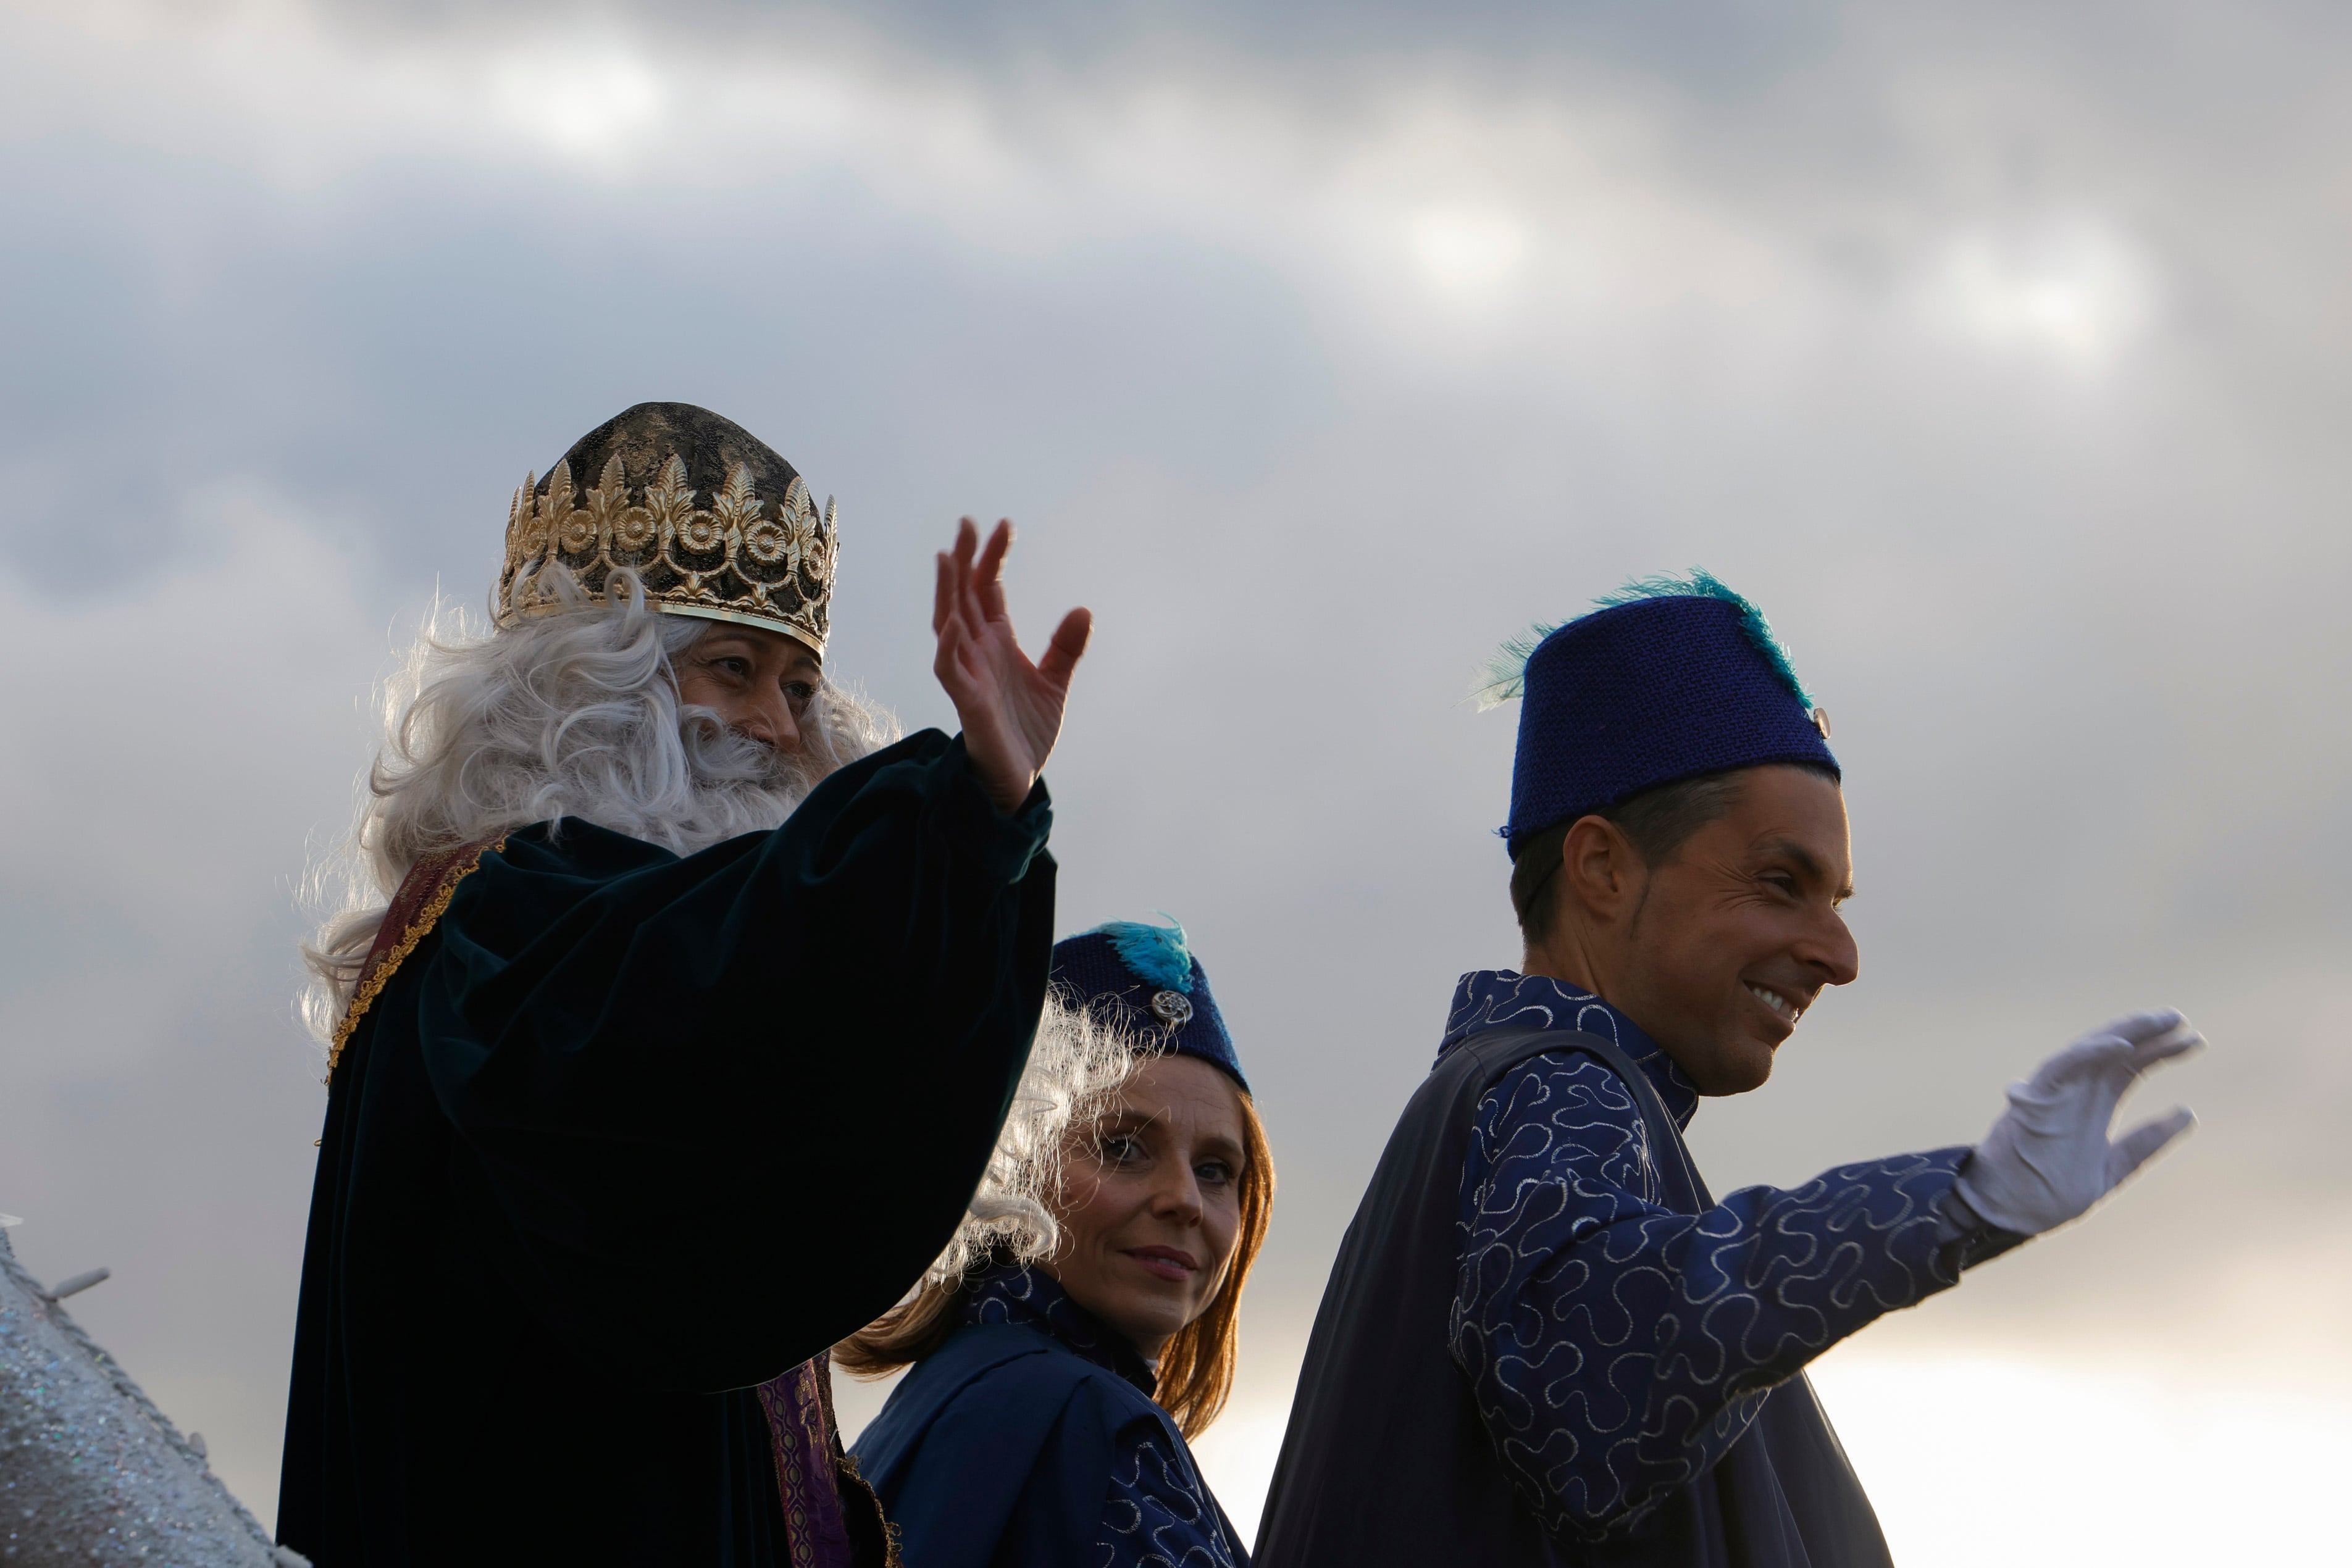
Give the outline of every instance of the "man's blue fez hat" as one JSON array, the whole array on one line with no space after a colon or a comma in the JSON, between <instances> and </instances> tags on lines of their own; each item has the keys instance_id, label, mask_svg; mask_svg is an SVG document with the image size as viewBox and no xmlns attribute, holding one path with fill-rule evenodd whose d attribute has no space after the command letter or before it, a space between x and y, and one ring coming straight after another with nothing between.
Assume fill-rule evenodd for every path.
<instances>
[{"instance_id":1,"label":"man's blue fez hat","mask_svg":"<svg viewBox=\"0 0 2352 1568\"><path fill-rule=\"evenodd\" d=\"M1060 942L1053 948L1051 981L1083 1005L1108 1013L1148 1042L1165 1041L1169 1050L1209 1061L1248 1091L1233 1043L1199 960L1191 953L1182 926L1115 921Z\"/></svg>"},{"instance_id":2,"label":"man's blue fez hat","mask_svg":"<svg viewBox=\"0 0 2352 1568\"><path fill-rule=\"evenodd\" d=\"M1759 609L1710 574L1696 569L1688 577L1644 578L1595 601L1601 608L1505 647L1479 688L1482 706L1521 698L1509 822L1501 831L1514 855L1531 835L1650 789L1720 770L1773 763L1807 764L1840 771L1826 742L1828 725Z\"/></svg>"}]
</instances>

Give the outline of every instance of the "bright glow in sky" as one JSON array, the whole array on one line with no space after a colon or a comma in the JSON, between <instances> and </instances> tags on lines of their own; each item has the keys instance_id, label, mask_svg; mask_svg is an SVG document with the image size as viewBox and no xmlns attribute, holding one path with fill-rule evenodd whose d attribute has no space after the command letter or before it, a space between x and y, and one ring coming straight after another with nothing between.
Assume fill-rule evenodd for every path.
<instances>
[{"instance_id":1,"label":"bright glow in sky","mask_svg":"<svg viewBox=\"0 0 2352 1568\"><path fill-rule=\"evenodd\" d=\"M1433 208L1415 215L1412 227L1414 254L1440 288L1451 294L1468 296L1488 295L1515 273L1525 256L1528 244L1523 227L1507 214L1467 209Z\"/></svg>"},{"instance_id":2,"label":"bright glow in sky","mask_svg":"<svg viewBox=\"0 0 2352 1568\"><path fill-rule=\"evenodd\" d=\"M2150 263L2131 243L2102 225L2077 222L2022 237L1974 234L1951 242L1936 271L1937 302L1958 328L1999 347L2039 349L2085 368L2103 363L2151 325L2158 301Z\"/></svg>"},{"instance_id":3,"label":"bright glow in sky","mask_svg":"<svg viewBox=\"0 0 2352 1568\"><path fill-rule=\"evenodd\" d=\"M1814 1378L1904 1568L2078 1568L2082 1564L2128 1563L2137 1568L2202 1568L2217 1563L2315 1563L2341 1560L2340 1522L2332 1505L2352 1464L2352 1396L2347 1390L2179 1380L2021 1359L1879 1357L1860 1339L1823 1358Z\"/></svg>"},{"instance_id":4,"label":"bright glow in sky","mask_svg":"<svg viewBox=\"0 0 2352 1568\"><path fill-rule=\"evenodd\" d=\"M657 137L670 103L671 83L625 47L595 53L549 57L542 52L512 55L499 63L492 77L492 96L503 120L519 135L543 140L551 147L588 162L609 162Z\"/></svg>"}]
</instances>

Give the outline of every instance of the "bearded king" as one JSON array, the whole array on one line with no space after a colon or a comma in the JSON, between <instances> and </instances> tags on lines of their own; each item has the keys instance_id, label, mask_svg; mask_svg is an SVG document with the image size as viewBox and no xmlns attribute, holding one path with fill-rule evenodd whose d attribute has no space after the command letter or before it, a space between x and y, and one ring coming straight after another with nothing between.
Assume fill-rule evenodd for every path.
<instances>
[{"instance_id":1,"label":"bearded king","mask_svg":"<svg viewBox=\"0 0 2352 1568\"><path fill-rule=\"evenodd\" d=\"M829 1564L886 1560L888 1532L834 1433L824 1349L897 1303L955 1230L990 1158L1044 1002L1054 926L1049 800L1040 779L1091 622L1074 610L1034 664L1017 646L1000 580L1010 528L982 538L968 519L937 565L935 668L963 728L907 737L828 676L824 663L838 536L790 463L734 423L685 403L644 403L591 432L514 499L490 631L427 630L395 687L348 860L353 903L310 946L312 1023L329 1041L327 1107L309 1227L282 1474L279 1540L321 1563Z\"/></svg>"}]
</instances>

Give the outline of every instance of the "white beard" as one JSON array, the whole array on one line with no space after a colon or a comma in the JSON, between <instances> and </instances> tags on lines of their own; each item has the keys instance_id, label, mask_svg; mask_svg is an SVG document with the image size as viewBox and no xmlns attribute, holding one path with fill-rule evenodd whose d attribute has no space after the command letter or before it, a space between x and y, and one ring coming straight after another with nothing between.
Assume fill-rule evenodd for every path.
<instances>
[{"instance_id":1,"label":"white beard","mask_svg":"<svg viewBox=\"0 0 2352 1568\"><path fill-rule=\"evenodd\" d=\"M709 709L688 708L681 711L680 737L692 779L686 808L669 824L672 848L688 854L748 832L773 830L783 823L822 777L803 754L782 751L724 727ZM624 832L633 829L604 819L592 800L573 806L571 813Z\"/></svg>"}]
</instances>

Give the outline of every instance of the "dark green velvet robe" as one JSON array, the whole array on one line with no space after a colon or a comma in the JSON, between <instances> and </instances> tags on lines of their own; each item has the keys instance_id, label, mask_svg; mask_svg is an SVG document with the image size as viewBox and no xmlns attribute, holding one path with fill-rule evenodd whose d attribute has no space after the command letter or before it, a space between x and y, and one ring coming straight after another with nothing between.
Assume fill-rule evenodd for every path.
<instances>
[{"instance_id":1,"label":"dark green velvet robe","mask_svg":"<svg viewBox=\"0 0 2352 1568\"><path fill-rule=\"evenodd\" d=\"M1044 788L1008 820L971 778L961 744L928 730L829 778L782 827L685 857L579 821L518 831L462 880L434 929L395 971L346 1045L330 1090L305 1260L280 1500L279 1537L320 1564L767 1563L782 1560L782 1520L766 1425L752 1390L893 1305L947 1240L982 1171L1024 1061L1047 982L1054 880Z\"/></svg>"}]
</instances>

